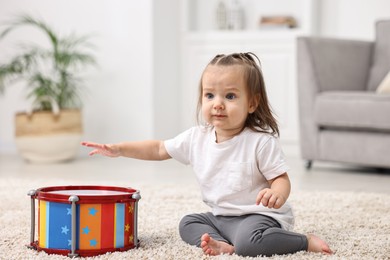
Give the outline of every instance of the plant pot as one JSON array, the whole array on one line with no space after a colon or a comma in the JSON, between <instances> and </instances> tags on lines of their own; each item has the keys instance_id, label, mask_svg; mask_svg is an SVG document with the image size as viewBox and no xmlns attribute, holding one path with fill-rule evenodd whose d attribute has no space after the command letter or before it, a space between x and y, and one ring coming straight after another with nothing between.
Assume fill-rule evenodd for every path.
<instances>
[{"instance_id":1,"label":"plant pot","mask_svg":"<svg viewBox=\"0 0 390 260\"><path fill-rule=\"evenodd\" d=\"M58 114L48 111L41 111L30 114L26 113L18 113L15 117L15 137L16 145L22 157L26 160L33 163L53 163L67 161L74 159L78 153L82 136L82 118L81 111L76 109L71 109L67 110L61 110Z\"/></svg>"}]
</instances>

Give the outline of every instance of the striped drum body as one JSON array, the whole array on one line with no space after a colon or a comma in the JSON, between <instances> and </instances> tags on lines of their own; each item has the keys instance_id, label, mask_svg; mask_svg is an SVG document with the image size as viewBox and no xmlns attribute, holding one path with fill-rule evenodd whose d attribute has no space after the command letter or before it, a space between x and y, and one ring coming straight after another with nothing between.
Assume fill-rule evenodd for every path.
<instances>
[{"instance_id":1,"label":"striped drum body","mask_svg":"<svg viewBox=\"0 0 390 260\"><path fill-rule=\"evenodd\" d=\"M38 241L32 242L32 247L38 250L43 250L50 253L69 255L72 249L72 242L75 250L72 254L83 256L91 256L116 251L124 251L138 246L137 233L137 204L139 197L139 192L135 190L127 188L92 186L67 186L63 187L51 187L39 189L34 197L38 199ZM77 196L78 200L73 206L69 200L69 196ZM73 228L72 217L73 211L71 206L75 207L76 216ZM72 232L74 232L75 241L72 240ZM134 193L138 195L134 199Z\"/></svg>"}]
</instances>

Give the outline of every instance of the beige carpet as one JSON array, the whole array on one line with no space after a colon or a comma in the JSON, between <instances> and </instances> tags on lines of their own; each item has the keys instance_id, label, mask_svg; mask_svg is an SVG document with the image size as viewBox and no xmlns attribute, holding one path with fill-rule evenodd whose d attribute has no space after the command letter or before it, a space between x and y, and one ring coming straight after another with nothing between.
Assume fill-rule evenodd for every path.
<instances>
[{"instance_id":1,"label":"beige carpet","mask_svg":"<svg viewBox=\"0 0 390 260\"><path fill-rule=\"evenodd\" d=\"M295 208L296 218L295 231L302 233L314 233L328 241L335 254L330 257L312 253L302 252L291 255L270 257L270 259L390 259L390 195L363 193L333 192L294 192L289 199ZM213 257L204 256L199 248L186 245L180 238L177 230L178 222L183 215L194 212L202 212L207 210L200 199L197 186L173 185L158 186L139 183L130 186L141 190L142 199L139 204L139 237L141 241L140 248L124 252L108 254L94 257L94 259L216 259L250 259L234 255ZM87 184L60 180L50 183L40 180L34 180L0 179L0 186L0 259L68 259L67 257L29 250L24 246L29 242L30 226L30 200L26 194L29 190L46 186ZM106 183L104 185L116 185L123 186L123 183ZM97 182L89 184L104 184Z\"/></svg>"}]
</instances>

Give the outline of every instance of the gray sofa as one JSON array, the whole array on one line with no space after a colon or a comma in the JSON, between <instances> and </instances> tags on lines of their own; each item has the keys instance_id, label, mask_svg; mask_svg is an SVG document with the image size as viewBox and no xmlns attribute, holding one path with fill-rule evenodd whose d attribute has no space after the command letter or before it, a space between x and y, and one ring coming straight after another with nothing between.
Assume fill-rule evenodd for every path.
<instances>
[{"instance_id":1,"label":"gray sofa","mask_svg":"<svg viewBox=\"0 0 390 260\"><path fill-rule=\"evenodd\" d=\"M299 107L301 156L306 162L306 167L310 168L314 160L323 161L348 163L378 168L390 168L390 95L377 93L376 88L390 70L390 20L376 22L376 41L366 41L312 37L300 37L297 41L298 89Z\"/></svg>"}]
</instances>

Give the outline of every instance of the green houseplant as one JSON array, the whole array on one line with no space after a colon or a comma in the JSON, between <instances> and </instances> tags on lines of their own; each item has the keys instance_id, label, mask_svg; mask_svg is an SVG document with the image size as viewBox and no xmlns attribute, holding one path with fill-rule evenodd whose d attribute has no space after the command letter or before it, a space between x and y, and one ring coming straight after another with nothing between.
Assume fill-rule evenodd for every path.
<instances>
[{"instance_id":1,"label":"green houseplant","mask_svg":"<svg viewBox=\"0 0 390 260\"><path fill-rule=\"evenodd\" d=\"M74 158L78 148L82 132L81 111L82 99L80 98L82 82L79 72L85 67L96 64L95 58L91 53L92 47L87 36L77 36L73 34L62 38L45 22L27 15L21 15L5 25L6 27L0 32L0 40L2 40L13 31L21 27L29 26L37 29L49 39L49 47L44 47L33 44L20 44L18 53L6 63L0 62L0 94L4 93L6 89L18 81L22 81L26 86L26 97L32 104L26 112L15 114L15 138L18 149L25 159L32 162L53 162L69 160ZM54 146L62 147L57 152Z\"/></svg>"}]
</instances>

